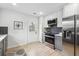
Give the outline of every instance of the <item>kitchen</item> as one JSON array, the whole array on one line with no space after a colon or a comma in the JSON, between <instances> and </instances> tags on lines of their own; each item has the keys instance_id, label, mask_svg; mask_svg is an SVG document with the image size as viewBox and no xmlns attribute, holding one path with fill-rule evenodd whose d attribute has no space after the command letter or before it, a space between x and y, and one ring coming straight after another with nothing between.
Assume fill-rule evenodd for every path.
<instances>
[{"instance_id":1,"label":"kitchen","mask_svg":"<svg viewBox=\"0 0 79 59\"><path fill-rule=\"evenodd\" d=\"M7 27L9 28L5 30L5 29L0 30L1 35L6 34L7 39L6 48L7 46L6 50L9 51L11 49L17 50L16 49L16 47L23 46L27 46L27 45L29 46L28 44L33 44L31 45L30 46L32 46L27 49L29 49L28 51L25 47L26 52L27 50L26 54L29 56L30 55L49 55L50 57L50 53L52 56L54 52L59 51L64 53L64 55L66 51L67 55L68 56L73 56L75 55L75 51L79 51L78 50L74 50L75 48L73 47L77 46L75 47L79 46L77 45L79 43L78 40L76 40L74 39L78 39L78 35L77 35L78 30L77 26L78 28L79 23L74 23L74 19L79 19L78 13L79 13L78 9L79 5L79 4L75 3L44 3L46 4L42 3L33 3L35 4L29 3L30 4L24 3L9 4L2 3L4 4L0 4L0 27ZM72 49L71 54L69 51L71 50L67 44L68 43L64 44L64 42L67 42L65 41L69 42L69 43L71 48L71 44L72 45ZM48 48L49 51L46 50L46 51L44 49L42 50L43 45L44 47ZM75 41L77 41L77 44L75 44L74 43ZM39 49L38 49L40 46L41 45L42 47ZM11 53L13 53L11 52L13 51L9 52L6 54ZM47 46L43 44L47 44L49 46ZM77 13L77 16L74 17L74 15L76 15ZM39 52L40 50L43 51L43 52ZM52 48L49 47L50 44ZM73 45L71 43L70 45L70 42L73 43ZM34 49L34 47L37 48L37 49ZM76 25L76 29L74 29L75 27ZM76 34L76 36L73 35ZM5 45L4 43L3 47ZM2 46L1 49L3 49ZM61 55L60 52L59 55ZM45 54L44 51L46 52ZM76 31L77 28L77 32ZM45 12L42 12L43 11ZM4 36L3 37L4 39ZM36 42L38 43L35 43ZM36 46L37 45L39 46ZM38 51L35 51L36 50Z\"/></svg>"}]
</instances>

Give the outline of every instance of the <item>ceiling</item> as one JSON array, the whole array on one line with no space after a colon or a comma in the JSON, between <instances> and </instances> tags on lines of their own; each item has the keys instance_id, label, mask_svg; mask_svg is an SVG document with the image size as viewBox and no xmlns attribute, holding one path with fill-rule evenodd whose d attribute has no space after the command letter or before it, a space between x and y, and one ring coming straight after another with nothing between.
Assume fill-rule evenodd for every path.
<instances>
[{"instance_id":1,"label":"ceiling","mask_svg":"<svg viewBox=\"0 0 79 59\"><path fill-rule=\"evenodd\" d=\"M6 8L11 9L24 13L31 15L38 16L42 15L43 16L44 16L57 11L61 9L62 8L64 8L62 7L68 3L16 3L16 5L12 5L12 3L0 3L0 8ZM41 11L41 15L40 13Z\"/></svg>"}]
</instances>

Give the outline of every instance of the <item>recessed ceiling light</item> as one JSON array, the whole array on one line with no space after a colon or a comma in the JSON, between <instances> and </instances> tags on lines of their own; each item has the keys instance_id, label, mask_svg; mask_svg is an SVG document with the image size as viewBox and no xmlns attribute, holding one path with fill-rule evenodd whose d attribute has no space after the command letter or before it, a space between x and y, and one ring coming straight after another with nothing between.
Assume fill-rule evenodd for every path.
<instances>
[{"instance_id":1,"label":"recessed ceiling light","mask_svg":"<svg viewBox=\"0 0 79 59\"><path fill-rule=\"evenodd\" d=\"M43 14L43 12L39 11L41 12L38 12L34 10L33 13L34 16L42 16Z\"/></svg>"},{"instance_id":2,"label":"recessed ceiling light","mask_svg":"<svg viewBox=\"0 0 79 59\"><path fill-rule=\"evenodd\" d=\"M43 15L43 12L39 12L40 15Z\"/></svg>"},{"instance_id":3,"label":"recessed ceiling light","mask_svg":"<svg viewBox=\"0 0 79 59\"><path fill-rule=\"evenodd\" d=\"M12 3L12 5L16 5L16 3Z\"/></svg>"}]
</instances>

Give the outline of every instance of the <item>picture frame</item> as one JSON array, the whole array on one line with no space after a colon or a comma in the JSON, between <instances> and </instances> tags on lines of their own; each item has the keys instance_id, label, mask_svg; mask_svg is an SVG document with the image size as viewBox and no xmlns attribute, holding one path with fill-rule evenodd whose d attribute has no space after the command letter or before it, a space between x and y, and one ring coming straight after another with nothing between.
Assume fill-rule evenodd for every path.
<instances>
[{"instance_id":1,"label":"picture frame","mask_svg":"<svg viewBox=\"0 0 79 59\"><path fill-rule=\"evenodd\" d=\"M15 29L19 30L23 29L23 22L21 21L14 21L14 29L17 30Z\"/></svg>"}]
</instances>

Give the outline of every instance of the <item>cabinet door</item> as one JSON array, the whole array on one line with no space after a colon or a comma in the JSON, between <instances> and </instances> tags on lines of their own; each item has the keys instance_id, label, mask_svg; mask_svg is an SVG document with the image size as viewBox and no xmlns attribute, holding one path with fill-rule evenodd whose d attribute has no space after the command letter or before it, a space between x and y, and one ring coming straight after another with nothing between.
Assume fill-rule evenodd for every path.
<instances>
[{"instance_id":1,"label":"cabinet door","mask_svg":"<svg viewBox=\"0 0 79 59\"><path fill-rule=\"evenodd\" d=\"M61 50L63 50L62 41L62 36L55 36L55 48Z\"/></svg>"},{"instance_id":2,"label":"cabinet door","mask_svg":"<svg viewBox=\"0 0 79 59\"><path fill-rule=\"evenodd\" d=\"M68 17L73 15L76 14L77 10L76 12L77 8L77 4L76 3L73 3L69 4L65 6L64 5L63 13L63 17Z\"/></svg>"},{"instance_id":3,"label":"cabinet door","mask_svg":"<svg viewBox=\"0 0 79 59\"><path fill-rule=\"evenodd\" d=\"M0 57L2 54L2 43L0 41Z\"/></svg>"},{"instance_id":4,"label":"cabinet door","mask_svg":"<svg viewBox=\"0 0 79 59\"><path fill-rule=\"evenodd\" d=\"M6 55L7 45L7 35L3 40L3 44L2 42L3 46L3 55L5 56Z\"/></svg>"},{"instance_id":5,"label":"cabinet door","mask_svg":"<svg viewBox=\"0 0 79 59\"><path fill-rule=\"evenodd\" d=\"M28 38L27 43L29 43L39 41L38 34L38 20L36 19L31 19L33 20L29 20L28 23Z\"/></svg>"},{"instance_id":6,"label":"cabinet door","mask_svg":"<svg viewBox=\"0 0 79 59\"><path fill-rule=\"evenodd\" d=\"M4 55L3 54L3 43L2 42L4 41L0 41L0 56Z\"/></svg>"}]
</instances>

